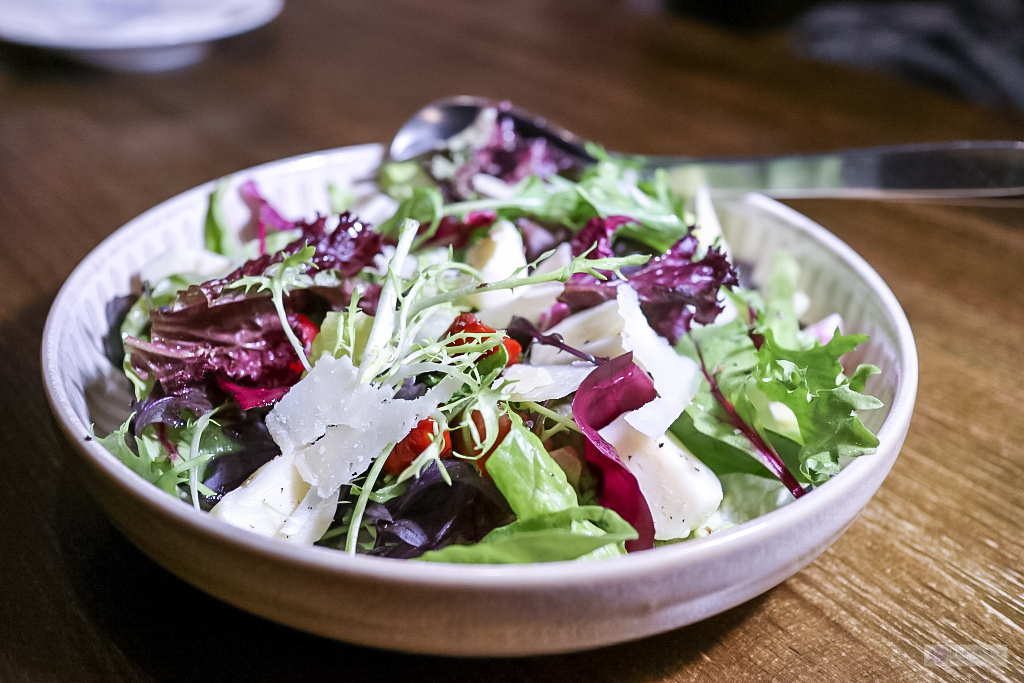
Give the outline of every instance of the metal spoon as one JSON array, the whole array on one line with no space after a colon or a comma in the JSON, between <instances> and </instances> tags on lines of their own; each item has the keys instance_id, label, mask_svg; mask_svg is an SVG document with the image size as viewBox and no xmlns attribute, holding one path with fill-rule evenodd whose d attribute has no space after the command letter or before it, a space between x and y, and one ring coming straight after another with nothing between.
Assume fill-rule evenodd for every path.
<instances>
[{"instance_id":1,"label":"metal spoon","mask_svg":"<svg viewBox=\"0 0 1024 683\"><path fill-rule=\"evenodd\" d=\"M754 191L782 199L823 197L842 198L954 200L1024 196L1024 141L955 141L852 149L823 153L760 157L699 158L693 157L639 156L611 153L613 157L628 158L638 163L643 173L665 168L671 183L681 189L690 189L705 181L718 193L737 194ZM484 108L494 107L514 120L517 130L527 137L541 137L584 164L596 161L585 149L586 141L571 132L510 104L473 96L444 98L426 106L405 123L391 143L390 156L395 161L407 160L441 147L446 140L470 126Z\"/></svg>"}]
</instances>

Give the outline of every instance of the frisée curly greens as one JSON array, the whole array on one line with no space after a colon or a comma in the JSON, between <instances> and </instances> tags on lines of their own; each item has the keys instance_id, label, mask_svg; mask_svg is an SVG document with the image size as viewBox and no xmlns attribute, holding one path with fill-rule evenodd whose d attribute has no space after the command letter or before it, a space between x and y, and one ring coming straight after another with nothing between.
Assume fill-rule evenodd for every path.
<instances>
[{"instance_id":1,"label":"fris\u00e9e curly greens","mask_svg":"<svg viewBox=\"0 0 1024 683\"><path fill-rule=\"evenodd\" d=\"M596 163L583 167L541 140L524 138L499 110L488 110L466 132L419 160L382 165L374 195L358 196L329 187L330 216L285 217L250 179L238 191L252 212L251 239L223 219L224 182L210 196L203 249L156 255L139 275L143 291L110 302L107 353L132 383L135 398L127 421L100 441L139 476L225 522L265 536L375 556L461 563L516 563L607 558L712 534L786 504L836 475L849 458L873 452L878 442L856 414L882 405L863 391L873 365L844 370L842 358L867 337L842 334L838 315L804 327L799 321L798 266L790 256L778 255L761 290L747 287L731 259L706 189L679 197L662 175L647 179L593 147ZM372 226L360 216L376 213L384 218Z\"/></svg>"}]
</instances>

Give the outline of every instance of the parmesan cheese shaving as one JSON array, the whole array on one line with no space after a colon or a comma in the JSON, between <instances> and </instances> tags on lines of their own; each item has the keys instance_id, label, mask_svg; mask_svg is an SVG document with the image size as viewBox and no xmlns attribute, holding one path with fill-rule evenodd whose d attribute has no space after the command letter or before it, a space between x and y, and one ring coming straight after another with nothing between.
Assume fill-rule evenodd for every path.
<instances>
[{"instance_id":1,"label":"parmesan cheese shaving","mask_svg":"<svg viewBox=\"0 0 1024 683\"><path fill-rule=\"evenodd\" d=\"M585 361L568 365L538 366L519 364L509 367L495 383L496 388L506 381L515 382L510 387L512 401L528 400L536 402L563 398L576 391L582 382L596 367L592 364Z\"/></svg>"},{"instance_id":2,"label":"parmesan cheese shaving","mask_svg":"<svg viewBox=\"0 0 1024 683\"><path fill-rule=\"evenodd\" d=\"M628 284L619 286L617 290L618 311L623 320L622 345L624 350L633 352L634 360L650 374L659 396L639 409L628 414L626 419L633 428L652 438L663 435L696 395L699 380L697 364L690 358L679 355L664 338L654 332L640 308L638 294Z\"/></svg>"},{"instance_id":3,"label":"parmesan cheese shaving","mask_svg":"<svg viewBox=\"0 0 1024 683\"><path fill-rule=\"evenodd\" d=\"M448 377L421 397L410 401L392 399L392 389L359 382L359 371L348 358L323 357L303 379L291 389L267 416L268 430L285 455L293 456L296 468L304 481L315 487L322 498L327 498L368 468L373 461L386 447L403 439L419 421L425 418L451 397L460 384L459 380Z\"/></svg>"}]
</instances>

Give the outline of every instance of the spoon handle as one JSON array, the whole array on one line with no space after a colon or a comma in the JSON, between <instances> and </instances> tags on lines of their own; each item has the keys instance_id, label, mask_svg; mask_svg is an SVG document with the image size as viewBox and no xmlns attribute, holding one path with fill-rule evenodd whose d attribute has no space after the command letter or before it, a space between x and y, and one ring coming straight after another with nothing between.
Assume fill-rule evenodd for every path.
<instances>
[{"instance_id":1,"label":"spoon handle","mask_svg":"<svg viewBox=\"0 0 1024 683\"><path fill-rule=\"evenodd\" d=\"M706 181L719 194L738 194L754 191L782 199L826 197L835 198L961 200L991 198L1019 198L1024 195L1024 141L960 141L853 149L827 153L771 157L703 159L680 157L633 157L643 171L666 170L673 188L686 191Z\"/></svg>"}]
</instances>

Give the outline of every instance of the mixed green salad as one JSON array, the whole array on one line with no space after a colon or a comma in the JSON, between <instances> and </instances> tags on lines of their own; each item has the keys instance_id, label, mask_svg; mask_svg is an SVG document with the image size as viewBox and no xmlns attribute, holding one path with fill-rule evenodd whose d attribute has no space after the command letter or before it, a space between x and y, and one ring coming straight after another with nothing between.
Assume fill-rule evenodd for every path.
<instances>
[{"instance_id":1,"label":"mixed green salad","mask_svg":"<svg viewBox=\"0 0 1024 683\"><path fill-rule=\"evenodd\" d=\"M110 302L107 353L135 388L130 418L100 441L119 459L151 483L228 523L270 537L376 556L462 563L513 563L606 558L705 536L787 504L837 474L849 458L872 452L878 443L856 414L882 405L863 391L874 366L843 369L842 357L867 337L842 334L838 315L803 327L797 264L782 253L760 290L746 286L743 264L733 263L706 190L678 197L662 175L646 179L594 148L595 163L582 165L540 140L523 137L500 111L490 110L447 146L412 162L382 164L373 197L328 187L331 215L284 217L250 179L238 189L253 217L242 232L224 223L224 182L210 195L203 248L158 254L140 273L141 292ZM361 211L385 203L389 217L372 226L360 218Z\"/></svg>"}]
</instances>

